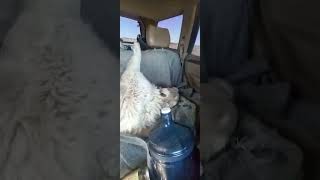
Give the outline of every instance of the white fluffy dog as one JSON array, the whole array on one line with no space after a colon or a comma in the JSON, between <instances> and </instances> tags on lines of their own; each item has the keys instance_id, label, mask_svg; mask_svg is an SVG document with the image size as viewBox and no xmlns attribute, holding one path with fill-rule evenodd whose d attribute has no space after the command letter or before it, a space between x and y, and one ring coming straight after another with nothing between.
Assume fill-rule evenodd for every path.
<instances>
[{"instance_id":1,"label":"white fluffy dog","mask_svg":"<svg viewBox=\"0 0 320 180\"><path fill-rule=\"evenodd\" d=\"M161 108L166 107L172 107L176 105L178 101L179 97L178 88L159 88L149 82L146 78L140 71L141 55L141 51L139 43L135 42L133 46L133 54L131 58L128 63L127 67L121 77L120 84L120 133L140 134L144 129L148 128L152 128L157 122L157 120L160 116L160 112Z\"/></svg>"}]
</instances>

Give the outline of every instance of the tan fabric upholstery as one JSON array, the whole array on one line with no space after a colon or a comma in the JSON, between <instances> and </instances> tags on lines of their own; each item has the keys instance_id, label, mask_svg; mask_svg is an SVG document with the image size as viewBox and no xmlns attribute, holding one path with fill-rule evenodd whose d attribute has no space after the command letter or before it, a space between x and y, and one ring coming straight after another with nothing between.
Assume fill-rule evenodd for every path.
<instances>
[{"instance_id":1,"label":"tan fabric upholstery","mask_svg":"<svg viewBox=\"0 0 320 180\"><path fill-rule=\"evenodd\" d=\"M168 48L170 44L170 35L168 29L164 28L157 27L152 25L149 25L148 27L147 25L146 34L147 43L150 47L155 48Z\"/></svg>"}]
</instances>

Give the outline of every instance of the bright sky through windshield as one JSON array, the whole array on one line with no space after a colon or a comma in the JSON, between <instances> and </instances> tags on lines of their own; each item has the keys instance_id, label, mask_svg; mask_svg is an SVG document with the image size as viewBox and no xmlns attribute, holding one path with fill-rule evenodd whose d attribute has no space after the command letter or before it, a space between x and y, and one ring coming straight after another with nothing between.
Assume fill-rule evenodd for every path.
<instances>
[{"instance_id":1,"label":"bright sky through windshield","mask_svg":"<svg viewBox=\"0 0 320 180\"><path fill-rule=\"evenodd\" d=\"M172 18L162 21L159 22L158 26L169 29L171 40L173 43L177 43L179 39L182 21L182 16L179 16ZM135 20L127 19L129 18L120 17L120 38L126 37L127 38L133 38L135 39L140 32L140 30L138 26L138 24ZM196 41L195 45L200 45L200 30L199 30Z\"/></svg>"}]
</instances>

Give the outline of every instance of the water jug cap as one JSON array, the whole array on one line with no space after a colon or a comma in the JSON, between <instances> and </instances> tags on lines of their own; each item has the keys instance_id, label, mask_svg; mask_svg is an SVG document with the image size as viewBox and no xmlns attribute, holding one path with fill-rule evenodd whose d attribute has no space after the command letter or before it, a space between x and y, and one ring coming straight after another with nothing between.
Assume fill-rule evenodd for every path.
<instances>
[{"instance_id":1,"label":"water jug cap","mask_svg":"<svg viewBox=\"0 0 320 180\"><path fill-rule=\"evenodd\" d=\"M168 107L164 107L166 108L161 109L161 114L167 114L171 112L171 109Z\"/></svg>"}]
</instances>

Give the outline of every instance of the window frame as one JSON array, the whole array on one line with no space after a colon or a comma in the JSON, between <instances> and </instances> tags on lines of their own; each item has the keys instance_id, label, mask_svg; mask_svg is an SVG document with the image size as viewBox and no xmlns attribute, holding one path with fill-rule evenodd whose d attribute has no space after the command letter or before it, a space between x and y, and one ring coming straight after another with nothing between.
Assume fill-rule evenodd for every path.
<instances>
[{"instance_id":1,"label":"window frame","mask_svg":"<svg viewBox=\"0 0 320 180\"><path fill-rule=\"evenodd\" d=\"M170 17L166 19L163 19L157 22L157 27L160 27L159 24L162 20L163 21L178 17L179 16L181 16L181 25L179 33L177 42L175 42L171 41L171 38L170 39L170 45L173 44L177 44L177 46L178 47L174 48L169 47L169 49L177 51L179 47L181 35L183 27L183 21L184 17L183 13L179 13L181 14L178 14L174 16ZM172 34L171 34L169 29L167 28L169 30L170 38L171 36L172 38Z\"/></svg>"},{"instance_id":2,"label":"window frame","mask_svg":"<svg viewBox=\"0 0 320 180\"><path fill-rule=\"evenodd\" d=\"M143 31L142 30L142 28L145 28L144 24L143 23L139 18L138 20L136 19L130 18L125 16L121 16L120 14L120 19L121 17L124 18L129 19L136 22L138 26L139 32L136 37L132 38L135 39L137 39L138 35L140 35L138 34L142 35L142 32L146 33L145 32L145 29L143 29ZM122 39L124 43L130 43L132 42L127 42Z\"/></svg>"},{"instance_id":3,"label":"window frame","mask_svg":"<svg viewBox=\"0 0 320 180\"><path fill-rule=\"evenodd\" d=\"M196 13L194 23L193 25L191 34L190 39L188 46L187 52L188 56L189 54L191 55L198 56L193 54L192 54L195 44L198 34L198 33L200 29L200 15L199 17L200 8L199 3L196 11ZM199 35L200 36L201 36L200 32ZM200 47L201 49L201 46Z\"/></svg>"}]
</instances>

